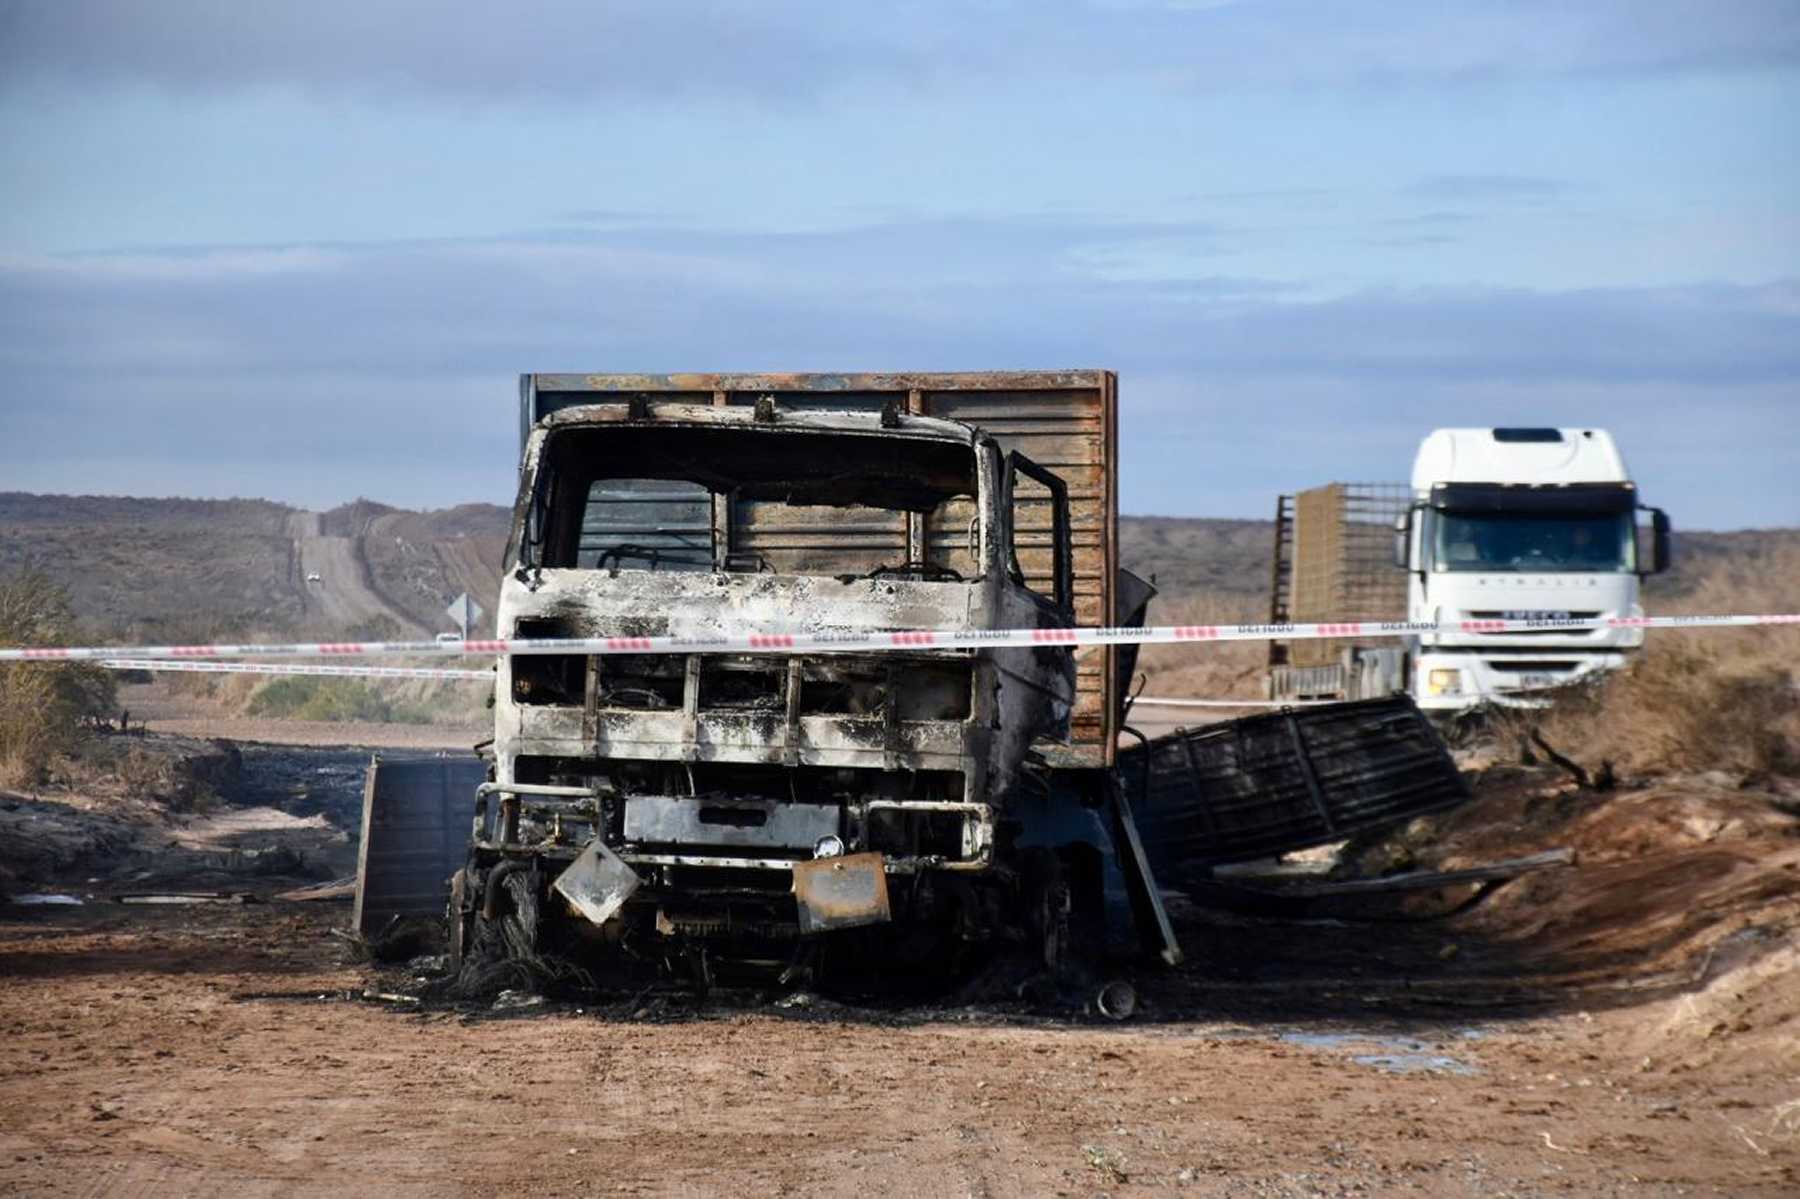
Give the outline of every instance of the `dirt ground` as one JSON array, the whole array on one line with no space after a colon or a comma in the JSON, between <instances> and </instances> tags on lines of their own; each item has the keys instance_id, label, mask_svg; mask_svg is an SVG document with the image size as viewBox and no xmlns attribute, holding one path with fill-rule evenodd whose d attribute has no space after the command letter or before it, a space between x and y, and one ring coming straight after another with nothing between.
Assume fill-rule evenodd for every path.
<instances>
[{"instance_id":1,"label":"dirt ground","mask_svg":"<svg viewBox=\"0 0 1800 1199\"><path fill-rule=\"evenodd\" d=\"M1171 903L1189 962L1137 975L1142 1011L1128 1024L1010 1004L894 1010L847 1006L819 996L637 994L586 1003L431 1009L364 996L413 987L413 972L357 964L331 930L349 919L344 905L279 901L138 907L111 900L129 881L93 875L91 858L37 868L83 904L0 909L0 1191L36 1195L905 1193L931 1195L1791 1195L1800 1192L1800 834L1792 794L1722 778L1686 778L1604 795L1575 791L1548 772L1493 769L1467 808L1346 852L1367 872L1457 866L1568 846L1577 865L1518 878L1470 904L1467 890L1377 902L1322 900L1274 915L1240 895ZM207 818L270 811L342 827L355 780L327 750L246 752L242 772ZM267 898L304 879L240 875L221 888ZM271 835L253 817L234 843L244 851Z\"/></svg>"},{"instance_id":2,"label":"dirt ground","mask_svg":"<svg viewBox=\"0 0 1800 1199\"><path fill-rule=\"evenodd\" d=\"M130 711L133 724L145 724L151 732L167 736L228 739L234 742L296 746L466 750L492 734L489 725L473 727L461 723L417 724L266 719L229 714L217 704L171 685L166 679L147 684L121 685L119 703Z\"/></svg>"}]
</instances>

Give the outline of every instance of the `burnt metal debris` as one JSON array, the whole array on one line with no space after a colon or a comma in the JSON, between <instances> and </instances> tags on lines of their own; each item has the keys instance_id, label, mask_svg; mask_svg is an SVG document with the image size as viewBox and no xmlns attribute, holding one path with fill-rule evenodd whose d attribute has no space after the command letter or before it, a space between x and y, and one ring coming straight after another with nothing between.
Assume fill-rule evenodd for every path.
<instances>
[{"instance_id":1,"label":"burnt metal debris","mask_svg":"<svg viewBox=\"0 0 1800 1199\"><path fill-rule=\"evenodd\" d=\"M1204 878L1212 866L1257 860L1336 841L1456 805L1469 797L1468 788L1435 729L1408 697L1402 696L1280 711L1198 729L1182 730L1121 753L1119 769L1154 868L1166 886Z\"/></svg>"}]
</instances>

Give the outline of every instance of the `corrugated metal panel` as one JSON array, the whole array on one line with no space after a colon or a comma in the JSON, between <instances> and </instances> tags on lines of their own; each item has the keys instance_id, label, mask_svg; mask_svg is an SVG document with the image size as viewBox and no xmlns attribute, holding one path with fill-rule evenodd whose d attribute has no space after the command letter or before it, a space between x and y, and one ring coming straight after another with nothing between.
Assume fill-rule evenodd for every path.
<instances>
[{"instance_id":1,"label":"corrugated metal panel","mask_svg":"<svg viewBox=\"0 0 1800 1199\"><path fill-rule=\"evenodd\" d=\"M1338 840L1462 803L1470 794L1440 737L1408 697L1399 696L1259 715L1198 730L1182 730L1119 754L1119 770L1156 876L1171 884L1217 864L1256 860Z\"/></svg>"},{"instance_id":2,"label":"corrugated metal panel","mask_svg":"<svg viewBox=\"0 0 1800 1199\"><path fill-rule=\"evenodd\" d=\"M472 756L392 760L373 758L365 788L353 925L364 936L377 934L396 916L437 916L445 910L449 877L465 864L476 789L487 777L487 764Z\"/></svg>"},{"instance_id":3,"label":"corrugated metal panel","mask_svg":"<svg viewBox=\"0 0 1800 1199\"><path fill-rule=\"evenodd\" d=\"M874 411L895 402L905 411L957 420L980 428L995 438L1003 452L1018 451L1062 478L1069 491L1076 617L1080 625L1113 625L1117 619L1112 588L1117 568L1117 381L1109 371L860 374L534 375L521 380L527 420L606 396L646 396L653 409L658 401L748 405L767 395L786 408ZM915 536L930 561L971 573L975 565L965 549L972 505L956 502L909 529L907 519L846 522L836 510L787 509L776 521L773 506L745 504L734 506L733 544L764 555L777 571L832 571L832 548L863 549L903 561ZM1115 740L1114 648L1099 647L1077 654L1077 689L1071 747L1079 757L1099 765L1112 762ZM1017 518L1020 564L1031 586L1048 594L1052 577L1052 526L1048 502L1024 505Z\"/></svg>"}]
</instances>

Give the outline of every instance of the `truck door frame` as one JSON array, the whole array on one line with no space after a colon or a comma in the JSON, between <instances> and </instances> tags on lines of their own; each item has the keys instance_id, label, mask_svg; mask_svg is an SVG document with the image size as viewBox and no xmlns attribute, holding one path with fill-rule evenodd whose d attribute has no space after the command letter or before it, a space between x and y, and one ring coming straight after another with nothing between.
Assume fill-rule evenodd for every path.
<instances>
[{"instance_id":1,"label":"truck door frame","mask_svg":"<svg viewBox=\"0 0 1800 1199\"><path fill-rule=\"evenodd\" d=\"M1073 554L1067 485L1061 478L1015 449L1005 455L1005 498L1006 520L1005 565L1008 576L1028 594L1075 623ZM1053 594L1045 596L1030 586L1018 561L1018 531L1016 527L1017 500L1015 494L1015 479L1021 474L1049 490L1052 510Z\"/></svg>"}]
</instances>

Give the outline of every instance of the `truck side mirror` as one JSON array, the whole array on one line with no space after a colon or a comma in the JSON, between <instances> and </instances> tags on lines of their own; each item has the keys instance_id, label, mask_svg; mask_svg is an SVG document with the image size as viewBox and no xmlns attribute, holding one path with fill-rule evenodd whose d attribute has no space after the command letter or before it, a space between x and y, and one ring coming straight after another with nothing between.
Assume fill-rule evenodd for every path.
<instances>
[{"instance_id":1,"label":"truck side mirror","mask_svg":"<svg viewBox=\"0 0 1800 1199\"><path fill-rule=\"evenodd\" d=\"M1652 508L1653 543L1652 552L1652 573L1663 573L1669 569L1671 562L1671 523L1664 510Z\"/></svg>"},{"instance_id":2,"label":"truck side mirror","mask_svg":"<svg viewBox=\"0 0 1800 1199\"><path fill-rule=\"evenodd\" d=\"M1413 510L1409 508L1395 521L1392 553L1394 566L1403 570L1408 568L1413 514Z\"/></svg>"}]
</instances>

